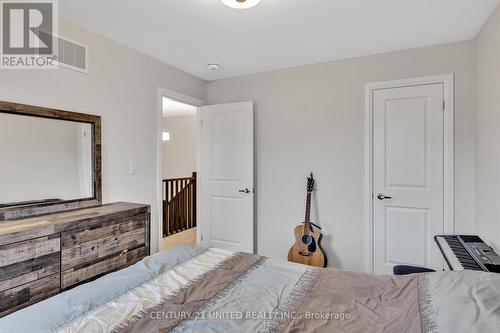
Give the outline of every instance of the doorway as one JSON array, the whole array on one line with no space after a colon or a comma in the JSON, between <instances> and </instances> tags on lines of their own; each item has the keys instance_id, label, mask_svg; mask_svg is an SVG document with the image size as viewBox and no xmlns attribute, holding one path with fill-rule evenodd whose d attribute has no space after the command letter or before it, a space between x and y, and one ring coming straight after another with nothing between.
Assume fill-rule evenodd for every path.
<instances>
[{"instance_id":1,"label":"doorway","mask_svg":"<svg viewBox=\"0 0 500 333\"><path fill-rule=\"evenodd\" d=\"M207 106L205 102L167 89L159 88L158 95L157 136L158 140L157 153L158 158L157 181L158 223L152 227L152 248L158 251L167 251L178 246L200 244L249 252L255 252L254 195L254 131L253 102L246 102ZM190 163L180 163L180 157L194 149L182 146L173 150L168 148L193 129L185 129L179 134L174 123L182 122L184 116L192 117L195 112L195 168L193 172L193 154L189 153ZM192 133L188 138L193 139Z\"/></svg>"},{"instance_id":2,"label":"doorway","mask_svg":"<svg viewBox=\"0 0 500 333\"><path fill-rule=\"evenodd\" d=\"M433 77L367 84L367 219L368 271L377 274L391 274L393 266L402 264L432 268L438 270L442 269L443 265L442 257L432 238L437 235L453 232L453 75L446 75Z\"/></svg>"},{"instance_id":3,"label":"doorway","mask_svg":"<svg viewBox=\"0 0 500 333\"><path fill-rule=\"evenodd\" d=\"M159 124L161 136L159 148L160 167L159 172L160 214L159 251L168 251L178 247L199 244L198 211L198 180L199 132L199 117L198 108L205 103L202 101L164 89L160 89L160 104L161 114Z\"/></svg>"}]
</instances>

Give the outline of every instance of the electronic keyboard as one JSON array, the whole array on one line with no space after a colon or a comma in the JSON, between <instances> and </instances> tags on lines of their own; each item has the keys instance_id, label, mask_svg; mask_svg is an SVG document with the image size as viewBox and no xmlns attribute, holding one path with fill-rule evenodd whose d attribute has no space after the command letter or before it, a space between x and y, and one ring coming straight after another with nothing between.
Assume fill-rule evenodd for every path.
<instances>
[{"instance_id":1,"label":"electronic keyboard","mask_svg":"<svg viewBox=\"0 0 500 333\"><path fill-rule=\"evenodd\" d=\"M452 270L471 270L500 273L500 256L477 236L473 235L440 235L434 237L451 271Z\"/></svg>"}]
</instances>

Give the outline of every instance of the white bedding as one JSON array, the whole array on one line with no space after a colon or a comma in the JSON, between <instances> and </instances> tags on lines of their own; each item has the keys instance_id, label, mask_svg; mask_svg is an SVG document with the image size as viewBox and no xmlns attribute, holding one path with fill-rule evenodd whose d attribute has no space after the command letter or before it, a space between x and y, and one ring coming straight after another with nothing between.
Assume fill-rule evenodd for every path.
<instances>
[{"instance_id":1,"label":"white bedding","mask_svg":"<svg viewBox=\"0 0 500 333\"><path fill-rule=\"evenodd\" d=\"M88 332L92 333L119 332L267 332L407 332L493 333L500 332L500 274L467 271L435 273L402 277L385 277L356 273L315 269L300 265L224 250L192 247L154 255L128 268L63 293L0 319L0 332L11 333ZM314 315L323 312L348 314L350 318L303 318L304 313L310 309ZM189 310L187 317L174 320L163 318L165 309ZM294 312L297 317L285 318L276 316ZM231 274L235 275L225 281L226 276ZM240 269L242 274L235 274Z\"/></svg>"}]
</instances>

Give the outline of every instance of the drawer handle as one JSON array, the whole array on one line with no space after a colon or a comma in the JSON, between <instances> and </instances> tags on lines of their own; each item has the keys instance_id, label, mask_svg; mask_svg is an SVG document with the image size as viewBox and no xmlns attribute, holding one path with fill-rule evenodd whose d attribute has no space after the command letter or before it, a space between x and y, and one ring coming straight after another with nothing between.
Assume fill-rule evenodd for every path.
<instances>
[{"instance_id":1,"label":"drawer handle","mask_svg":"<svg viewBox=\"0 0 500 333\"><path fill-rule=\"evenodd\" d=\"M126 249L122 251L119 256L121 257L122 256L128 253L128 249Z\"/></svg>"}]
</instances>

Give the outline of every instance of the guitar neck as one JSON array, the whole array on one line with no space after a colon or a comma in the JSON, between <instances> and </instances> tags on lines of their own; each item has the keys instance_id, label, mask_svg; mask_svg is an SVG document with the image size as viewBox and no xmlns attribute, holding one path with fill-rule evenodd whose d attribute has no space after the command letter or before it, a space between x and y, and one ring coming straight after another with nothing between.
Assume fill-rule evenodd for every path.
<instances>
[{"instance_id":1,"label":"guitar neck","mask_svg":"<svg viewBox=\"0 0 500 333\"><path fill-rule=\"evenodd\" d=\"M309 233L311 229L310 216L311 196L311 192L307 192L306 201L305 221L305 233L307 234Z\"/></svg>"}]
</instances>

